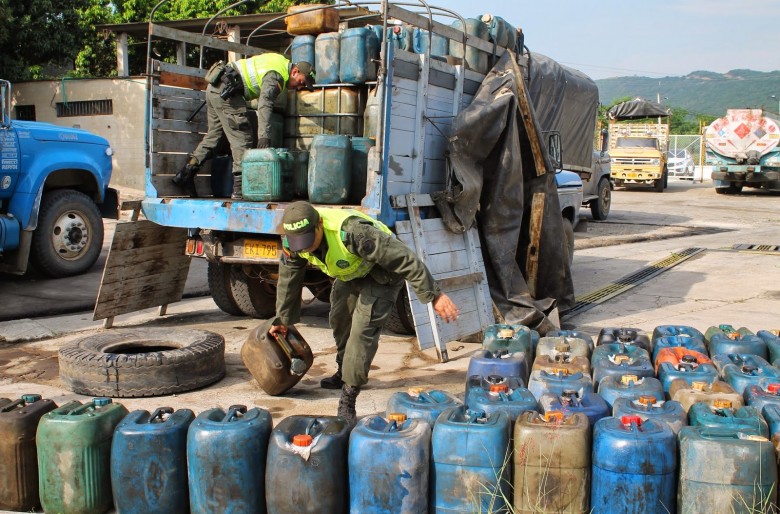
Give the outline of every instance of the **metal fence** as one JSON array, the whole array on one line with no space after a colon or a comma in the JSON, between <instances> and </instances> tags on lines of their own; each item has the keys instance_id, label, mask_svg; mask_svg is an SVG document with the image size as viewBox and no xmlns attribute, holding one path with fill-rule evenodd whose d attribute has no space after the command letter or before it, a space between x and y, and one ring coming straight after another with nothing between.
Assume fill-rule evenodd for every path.
<instances>
[{"instance_id":1,"label":"metal fence","mask_svg":"<svg viewBox=\"0 0 780 514\"><path fill-rule=\"evenodd\" d=\"M701 155L702 147L702 135L670 135L669 144L669 151L675 151L687 149L690 153L696 166L700 166L703 165L703 156Z\"/></svg>"}]
</instances>

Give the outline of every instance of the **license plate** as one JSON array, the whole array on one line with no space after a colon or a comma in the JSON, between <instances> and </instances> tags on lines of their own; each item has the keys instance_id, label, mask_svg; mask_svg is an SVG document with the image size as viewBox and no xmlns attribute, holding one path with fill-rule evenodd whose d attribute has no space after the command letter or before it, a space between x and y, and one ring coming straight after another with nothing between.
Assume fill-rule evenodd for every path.
<instances>
[{"instance_id":1,"label":"license plate","mask_svg":"<svg viewBox=\"0 0 780 514\"><path fill-rule=\"evenodd\" d=\"M278 259L279 255L279 244L275 241L253 240L245 240L243 247L244 257L251 257L273 259Z\"/></svg>"}]
</instances>

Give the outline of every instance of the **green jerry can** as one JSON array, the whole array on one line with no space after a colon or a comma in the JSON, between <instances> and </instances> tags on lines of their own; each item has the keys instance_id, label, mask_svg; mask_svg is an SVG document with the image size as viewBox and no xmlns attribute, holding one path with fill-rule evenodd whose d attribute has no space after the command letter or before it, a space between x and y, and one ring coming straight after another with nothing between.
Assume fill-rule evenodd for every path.
<instances>
[{"instance_id":1,"label":"green jerry can","mask_svg":"<svg viewBox=\"0 0 780 514\"><path fill-rule=\"evenodd\" d=\"M78 401L70 402L44 415L39 423L37 433L40 499L45 513L72 514L102 514L109 510L113 504L110 474L111 445L114 429L128 413L127 409L119 403L112 403L111 398L96 398L84 404Z\"/></svg>"},{"instance_id":2,"label":"green jerry can","mask_svg":"<svg viewBox=\"0 0 780 514\"><path fill-rule=\"evenodd\" d=\"M242 192L244 200L265 202L274 201L289 201L293 196L292 155L284 149L272 148L264 149L249 149L244 155L242 162Z\"/></svg>"}]
</instances>

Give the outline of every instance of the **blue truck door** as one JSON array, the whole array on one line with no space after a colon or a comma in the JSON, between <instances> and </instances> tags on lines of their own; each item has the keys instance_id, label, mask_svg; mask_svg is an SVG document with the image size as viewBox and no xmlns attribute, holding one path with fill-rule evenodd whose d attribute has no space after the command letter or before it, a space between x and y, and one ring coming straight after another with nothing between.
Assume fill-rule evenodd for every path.
<instances>
[{"instance_id":1,"label":"blue truck door","mask_svg":"<svg viewBox=\"0 0 780 514\"><path fill-rule=\"evenodd\" d=\"M10 198L16 186L19 177L20 167L20 156L18 138L15 130L11 127L0 128L0 199L5 199Z\"/></svg>"}]
</instances>

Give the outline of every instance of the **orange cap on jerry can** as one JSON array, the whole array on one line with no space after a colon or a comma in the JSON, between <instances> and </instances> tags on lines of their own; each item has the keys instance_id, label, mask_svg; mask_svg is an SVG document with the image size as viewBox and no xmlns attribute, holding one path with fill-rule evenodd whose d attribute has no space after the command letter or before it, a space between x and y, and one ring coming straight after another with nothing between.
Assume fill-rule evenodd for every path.
<instances>
[{"instance_id":1,"label":"orange cap on jerry can","mask_svg":"<svg viewBox=\"0 0 780 514\"><path fill-rule=\"evenodd\" d=\"M546 422L559 422L563 421L564 417L564 413L561 411L550 411L544 414L544 418Z\"/></svg>"},{"instance_id":2,"label":"orange cap on jerry can","mask_svg":"<svg viewBox=\"0 0 780 514\"><path fill-rule=\"evenodd\" d=\"M622 375L620 381L622 385L627 385L634 384L638 382L638 376L636 375Z\"/></svg>"},{"instance_id":3,"label":"orange cap on jerry can","mask_svg":"<svg viewBox=\"0 0 780 514\"><path fill-rule=\"evenodd\" d=\"M294 436L293 437L293 445L299 447L307 447L311 445L313 439L311 435L307 434L299 434Z\"/></svg>"},{"instance_id":4,"label":"orange cap on jerry can","mask_svg":"<svg viewBox=\"0 0 780 514\"><path fill-rule=\"evenodd\" d=\"M702 381L695 381L691 383L692 390L693 389L699 391L704 391L707 386L707 383Z\"/></svg>"},{"instance_id":5,"label":"orange cap on jerry can","mask_svg":"<svg viewBox=\"0 0 780 514\"><path fill-rule=\"evenodd\" d=\"M389 413L387 417L388 421L396 421L397 423L401 423L405 422L407 418L406 414L402 413Z\"/></svg>"},{"instance_id":6,"label":"orange cap on jerry can","mask_svg":"<svg viewBox=\"0 0 780 514\"><path fill-rule=\"evenodd\" d=\"M507 384L493 384L491 385L490 386L490 392L493 393L507 392L509 388Z\"/></svg>"},{"instance_id":7,"label":"orange cap on jerry can","mask_svg":"<svg viewBox=\"0 0 780 514\"><path fill-rule=\"evenodd\" d=\"M657 400L655 396L651 395L642 395L638 398L638 402L644 405L651 405L655 404Z\"/></svg>"},{"instance_id":8,"label":"orange cap on jerry can","mask_svg":"<svg viewBox=\"0 0 780 514\"><path fill-rule=\"evenodd\" d=\"M731 408L732 404L731 400L725 399L715 399L713 402L713 407L722 409L727 408Z\"/></svg>"}]
</instances>

